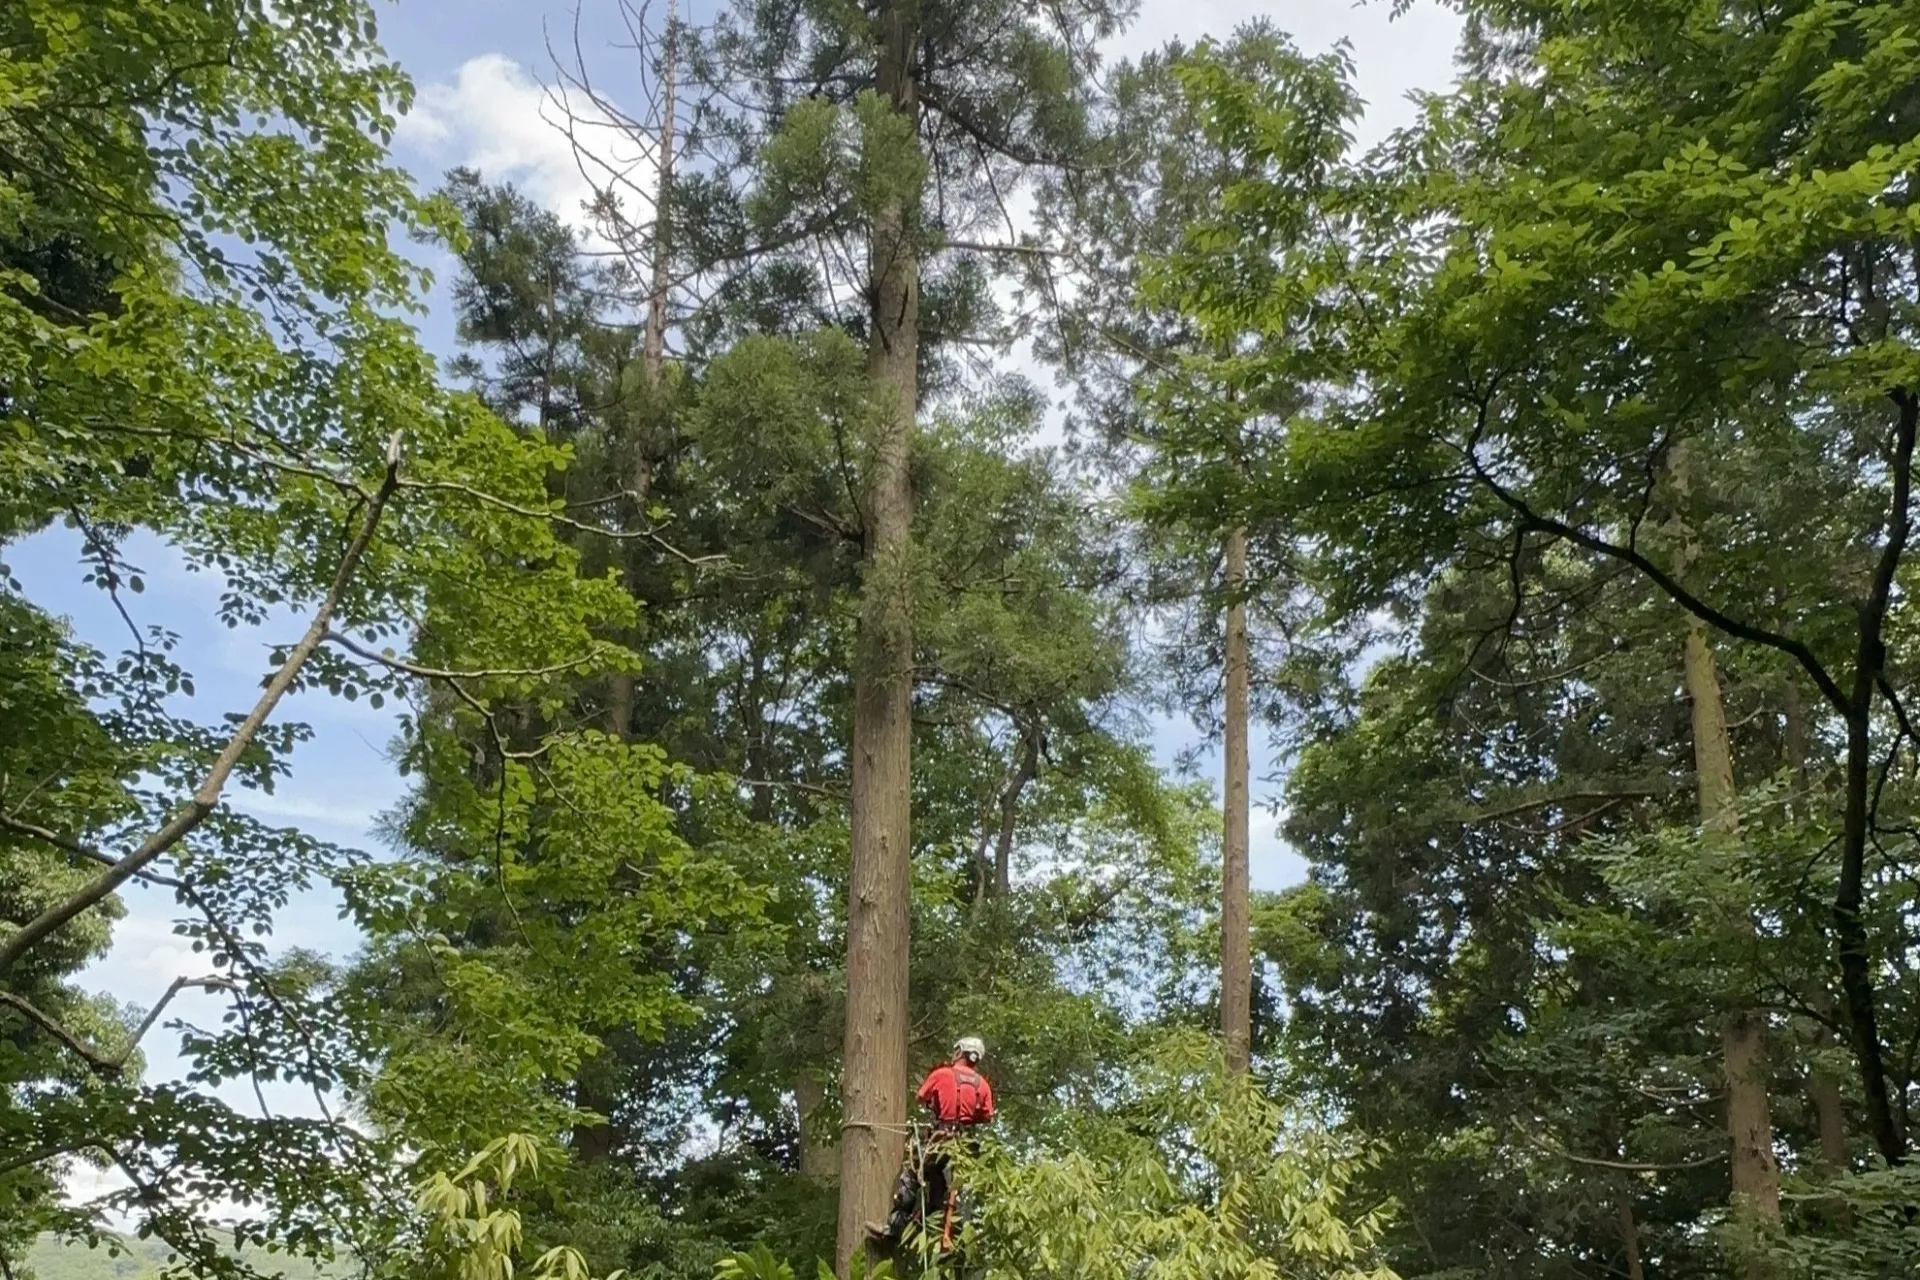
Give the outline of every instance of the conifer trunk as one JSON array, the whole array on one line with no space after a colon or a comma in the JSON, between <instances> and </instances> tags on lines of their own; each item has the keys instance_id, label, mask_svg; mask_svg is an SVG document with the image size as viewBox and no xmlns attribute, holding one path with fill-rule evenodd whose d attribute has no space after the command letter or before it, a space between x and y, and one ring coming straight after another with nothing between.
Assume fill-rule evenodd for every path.
<instances>
[{"instance_id":1,"label":"conifer trunk","mask_svg":"<svg viewBox=\"0 0 1920 1280\"><path fill-rule=\"evenodd\" d=\"M842 1088L844 1117L836 1260L842 1278L865 1237L866 1223L884 1220L902 1152L907 1100L911 712L913 649L909 588L911 496L909 460L917 410L919 335L919 265L915 237L918 204L902 192L874 215L869 240L870 323L869 372L881 404L868 503L862 609L857 642L851 780L851 848L848 920L847 1007ZM882 15L876 89L894 110L917 124L918 110L913 58L916 41L909 8L890 2Z\"/></svg>"},{"instance_id":2,"label":"conifer trunk","mask_svg":"<svg viewBox=\"0 0 1920 1280\"><path fill-rule=\"evenodd\" d=\"M1776 1223L1780 1217L1779 1171L1774 1151L1767 1078L1767 1039L1765 1013L1757 1010L1738 1010L1727 1016L1722 1031L1733 1192L1765 1220ZM1705 831L1725 841L1738 840L1739 830L1730 741L1714 656L1704 623L1693 619L1688 628L1685 649L1685 679L1690 699L1700 814ZM1745 929L1753 928L1744 903L1734 908Z\"/></svg>"},{"instance_id":3,"label":"conifer trunk","mask_svg":"<svg viewBox=\"0 0 1920 1280\"><path fill-rule=\"evenodd\" d=\"M664 372L668 295L670 288L669 218L675 163L677 95L677 0L669 0L663 37L662 108L651 255L652 259L647 319L642 348L643 366L651 392L659 392Z\"/></svg>"},{"instance_id":4,"label":"conifer trunk","mask_svg":"<svg viewBox=\"0 0 1920 1280\"><path fill-rule=\"evenodd\" d=\"M1631 1182L1622 1175L1618 1195L1618 1216L1629 1280L1645 1280L1645 1275L1636 1217L1633 1207Z\"/></svg>"},{"instance_id":5,"label":"conifer trunk","mask_svg":"<svg viewBox=\"0 0 1920 1280\"><path fill-rule=\"evenodd\" d=\"M651 255L651 277L642 347L642 369L655 411L664 380L667 304L670 281L668 222L675 161L677 68L677 0L669 0L664 32L662 107ZM631 736L635 689L633 675L622 672L611 676L607 713L607 731L624 741ZM634 459L629 483L637 527L646 525L654 462L644 440L632 440ZM628 579L630 588L636 587L630 565Z\"/></svg>"},{"instance_id":6,"label":"conifer trunk","mask_svg":"<svg viewBox=\"0 0 1920 1280\"><path fill-rule=\"evenodd\" d=\"M799 1172L806 1179L820 1183L831 1181L837 1173L840 1156L837 1145L830 1140L823 1140L818 1126L819 1112L825 1101L826 1094L825 1085L817 1074L811 1071L803 1071L795 1078L794 1087L798 1126Z\"/></svg>"},{"instance_id":7,"label":"conifer trunk","mask_svg":"<svg viewBox=\"0 0 1920 1280\"><path fill-rule=\"evenodd\" d=\"M1844 1172L1848 1166L1846 1120L1842 1080L1816 1061L1809 1068L1806 1087L1815 1118L1821 1170L1830 1176ZM1796 811L1810 803L1808 715L1796 672L1786 682L1783 699L1783 752L1792 777ZM1816 1055L1829 1042L1826 1032L1816 1024L1811 1047ZM1818 1000L1823 1007L1829 1002Z\"/></svg>"},{"instance_id":8,"label":"conifer trunk","mask_svg":"<svg viewBox=\"0 0 1920 1280\"><path fill-rule=\"evenodd\" d=\"M1015 840L1020 799L1026 787L1037 779L1039 773L1041 742L1038 728L1029 727L1022 730L1017 766L1001 795L999 803L1000 813L993 858L993 894L1003 902L1011 893L1011 861Z\"/></svg>"},{"instance_id":9,"label":"conifer trunk","mask_svg":"<svg viewBox=\"0 0 1920 1280\"><path fill-rule=\"evenodd\" d=\"M1841 1081L1817 1062L1810 1070L1807 1086L1809 1097L1815 1113L1822 1171L1830 1175L1837 1175L1847 1170L1849 1163L1844 1102ZM1825 1039L1824 1035L1816 1044L1817 1049Z\"/></svg>"},{"instance_id":10,"label":"conifer trunk","mask_svg":"<svg viewBox=\"0 0 1920 1280\"><path fill-rule=\"evenodd\" d=\"M1225 549L1225 584L1228 595L1225 626L1224 791L1221 928L1221 1012L1223 1040L1229 1072L1244 1074L1250 1067L1251 1021L1251 961L1249 839L1249 708L1250 662L1245 603L1247 538L1244 526L1234 526L1227 535Z\"/></svg>"}]
</instances>

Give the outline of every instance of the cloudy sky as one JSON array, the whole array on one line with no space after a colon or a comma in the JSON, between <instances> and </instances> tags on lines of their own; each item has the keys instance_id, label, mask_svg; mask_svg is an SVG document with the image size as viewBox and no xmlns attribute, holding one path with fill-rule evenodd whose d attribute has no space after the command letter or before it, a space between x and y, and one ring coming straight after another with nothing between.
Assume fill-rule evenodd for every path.
<instances>
[{"instance_id":1,"label":"cloudy sky","mask_svg":"<svg viewBox=\"0 0 1920 1280\"><path fill-rule=\"evenodd\" d=\"M574 14L570 3L529 0L401 0L383 8L382 40L415 80L419 99L396 139L397 157L428 185L456 164L477 167L493 180L509 179L563 216L574 217L588 189L567 142L551 125L545 86L555 78L547 44L570 46ZM1350 41L1368 114L1359 132L1363 144L1410 120L1409 93L1446 87L1460 22L1433 0L1392 21L1387 0L1144 0L1139 19L1111 51L1118 57L1135 54L1167 41L1228 34L1238 22L1265 14L1311 53ZM257 816L334 841L373 848L372 824L403 790L386 756L396 728L391 714L322 697L296 697L284 713L311 723L315 737L295 753L292 779L270 797L247 793L232 798ZM305 621L281 615L261 627L229 632L214 621L218 584L186 572L166 548L150 540L130 547L130 560L146 571L147 592L135 601L140 623L165 625L180 633L207 718L252 703L271 648L297 635ZM149 1005L174 977L201 971L171 929L172 902L135 892L111 953L84 980L126 1001ZM55 529L5 551L31 598L70 616L79 636L113 653L123 647L124 627L101 592L81 584L77 539ZM275 934L281 944L345 954L355 947L355 933L338 919L336 903L318 895L294 901ZM581 41L599 82L615 86L630 72L632 55L611 47L618 21L614 0L579 0ZM1274 837L1272 817L1256 815L1252 873L1257 887L1276 888L1296 880L1301 866ZM427 342L441 354L450 349L452 325L442 297L422 325ZM1190 727L1168 723L1155 742L1165 761L1195 742ZM150 1046L156 1075L173 1075L178 1065L158 1038ZM175 1007L187 1016L218 1017L210 1005L182 1000ZM1276 781L1256 778L1255 803L1272 797ZM687 16L697 21L712 0L695 0ZM1255 775L1272 772L1256 751ZM297 1098L269 1098L298 1110Z\"/></svg>"}]
</instances>

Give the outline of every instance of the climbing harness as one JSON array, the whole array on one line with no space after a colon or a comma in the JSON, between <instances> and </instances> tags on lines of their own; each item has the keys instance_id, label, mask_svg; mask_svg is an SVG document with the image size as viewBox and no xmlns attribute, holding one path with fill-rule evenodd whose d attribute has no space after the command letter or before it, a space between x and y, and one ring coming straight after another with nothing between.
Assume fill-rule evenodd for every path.
<instances>
[{"instance_id":1,"label":"climbing harness","mask_svg":"<svg viewBox=\"0 0 1920 1280\"><path fill-rule=\"evenodd\" d=\"M911 1122L902 1166L896 1181L891 1214L882 1238L894 1244L904 1241L908 1226L918 1223L920 1241L932 1240L928 1227L929 1193L939 1196L940 1225L936 1255L942 1265L955 1259L957 1239L969 1215L969 1206L952 1174L948 1156L939 1150L959 1137L959 1127L947 1125L926 1126L917 1120Z\"/></svg>"}]
</instances>

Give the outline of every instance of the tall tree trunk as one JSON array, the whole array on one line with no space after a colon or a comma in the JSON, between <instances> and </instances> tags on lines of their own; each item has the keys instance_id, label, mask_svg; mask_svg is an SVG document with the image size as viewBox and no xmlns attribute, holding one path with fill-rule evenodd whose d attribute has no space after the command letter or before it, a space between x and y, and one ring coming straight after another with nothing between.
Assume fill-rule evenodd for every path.
<instances>
[{"instance_id":1,"label":"tall tree trunk","mask_svg":"<svg viewBox=\"0 0 1920 1280\"><path fill-rule=\"evenodd\" d=\"M825 1086L817 1073L803 1070L795 1079L794 1089L798 1119L799 1171L804 1178L819 1183L831 1181L838 1171L840 1156L838 1145L829 1138L823 1138L818 1126L818 1114L826 1098Z\"/></svg>"},{"instance_id":2,"label":"tall tree trunk","mask_svg":"<svg viewBox=\"0 0 1920 1280\"><path fill-rule=\"evenodd\" d=\"M642 348L642 367L652 402L648 411L658 411L658 395L664 382L665 338L670 272L668 244L669 214L675 160L677 64L677 0L669 0L664 32L662 109L651 255L651 279ZM607 718L609 732L625 741L631 735L635 693L634 676L621 671L610 678ZM653 477L653 456L644 439L633 439L632 472L629 479L636 526L643 527L649 520L647 508ZM629 560L628 587L636 587L631 547L622 549Z\"/></svg>"},{"instance_id":3,"label":"tall tree trunk","mask_svg":"<svg viewBox=\"0 0 1920 1280\"><path fill-rule=\"evenodd\" d=\"M1809 1069L1807 1086L1809 1098L1815 1114L1822 1171L1830 1175L1837 1175L1846 1171L1849 1165L1844 1101L1841 1080L1817 1061ZM1822 1032L1813 1044L1816 1052L1826 1044L1827 1036Z\"/></svg>"},{"instance_id":4,"label":"tall tree trunk","mask_svg":"<svg viewBox=\"0 0 1920 1280\"><path fill-rule=\"evenodd\" d=\"M1249 752L1248 748L1250 663L1246 616L1247 534L1243 525L1229 530L1225 546L1225 585L1228 596L1225 625L1224 792L1221 928L1221 1019L1228 1069L1243 1074L1250 1066L1251 1022L1251 989Z\"/></svg>"},{"instance_id":5,"label":"tall tree trunk","mask_svg":"<svg viewBox=\"0 0 1920 1280\"><path fill-rule=\"evenodd\" d=\"M884 1220L902 1151L907 1099L911 715L913 656L909 571L912 498L908 462L916 420L919 340L918 194L897 193L873 218L869 244L870 321L869 372L882 403L868 504L862 610L857 641L851 779L851 849L848 920L847 1001L842 1087L844 1121L836 1264L842 1278L865 1238L866 1223ZM913 57L917 43L909 6L894 0L883 12L876 84L881 97L918 129Z\"/></svg>"},{"instance_id":6,"label":"tall tree trunk","mask_svg":"<svg viewBox=\"0 0 1920 1280\"><path fill-rule=\"evenodd\" d=\"M668 299L671 278L669 245L670 207L675 165L678 19L677 0L669 0L663 36L662 106L651 257L651 275L647 321L643 339L643 365L650 389L658 393L664 373Z\"/></svg>"},{"instance_id":7,"label":"tall tree trunk","mask_svg":"<svg viewBox=\"0 0 1920 1280\"><path fill-rule=\"evenodd\" d=\"M1819 1150L1818 1164L1822 1172L1832 1177L1845 1171L1849 1163L1842 1079L1817 1060L1820 1052L1831 1039L1823 1026L1815 1024L1811 1047L1815 1059L1809 1067L1806 1088L1815 1119ZM1783 695L1783 739L1784 763L1791 774L1796 809L1810 802L1808 709L1796 673L1790 673ZM1823 994L1815 998L1824 1013L1831 1015L1830 1001Z\"/></svg>"},{"instance_id":8,"label":"tall tree trunk","mask_svg":"<svg viewBox=\"0 0 1920 1280\"><path fill-rule=\"evenodd\" d=\"M611 1114L615 1101L607 1075L604 1051L602 1056L583 1063L575 1078L575 1106L604 1117ZM576 1123L572 1128L570 1145L575 1162L584 1167L603 1163L611 1156L616 1138L611 1124L601 1121Z\"/></svg>"},{"instance_id":9,"label":"tall tree trunk","mask_svg":"<svg viewBox=\"0 0 1920 1280\"><path fill-rule=\"evenodd\" d=\"M1644 1280L1645 1276L1636 1217L1633 1206L1631 1182L1624 1175L1619 1179L1618 1200L1618 1217L1629 1280Z\"/></svg>"},{"instance_id":10,"label":"tall tree trunk","mask_svg":"<svg viewBox=\"0 0 1920 1280\"><path fill-rule=\"evenodd\" d=\"M1896 578L1912 532L1912 485L1916 435L1920 430L1920 393L1900 387L1890 394L1899 411L1890 469L1892 488L1884 538L1868 598L1862 604L1851 688L1846 695L1846 796L1841 845L1841 864L1834 898L1833 923L1848 1027L1860 1073L1868 1129L1889 1164L1904 1164L1908 1146L1905 1115L1896 1118L1878 1023L1875 959L1864 921L1866 857L1874 820L1869 778L1873 768L1872 721L1876 696L1884 679L1887 655L1884 627Z\"/></svg>"},{"instance_id":11,"label":"tall tree trunk","mask_svg":"<svg viewBox=\"0 0 1920 1280\"><path fill-rule=\"evenodd\" d=\"M1774 1149L1767 1081L1767 1039L1765 1013L1757 1010L1737 1010L1727 1016L1722 1029L1724 1064L1728 1094L1728 1128L1731 1147L1732 1186L1736 1199L1747 1202L1765 1221L1778 1222L1780 1215L1779 1171ZM1740 838L1730 741L1715 660L1704 623L1694 620L1689 625L1685 646L1685 680L1690 698L1700 815L1706 832L1729 843ZM1752 931L1751 917L1746 904L1729 904L1741 928Z\"/></svg>"},{"instance_id":12,"label":"tall tree trunk","mask_svg":"<svg viewBox=\"0 0 1920 1280\"><path fill-rule=\"evenodd\" d=\"M1037 727L1026 727L1022 732L1018 763L999 799L1000 817L994 852L993 887L995 896L1003 901L1011 893L1011 859L1016 836L1019 801L1026 787L1038 777L1041 744L1040 731Z\"/></svg>"}]
</instances>

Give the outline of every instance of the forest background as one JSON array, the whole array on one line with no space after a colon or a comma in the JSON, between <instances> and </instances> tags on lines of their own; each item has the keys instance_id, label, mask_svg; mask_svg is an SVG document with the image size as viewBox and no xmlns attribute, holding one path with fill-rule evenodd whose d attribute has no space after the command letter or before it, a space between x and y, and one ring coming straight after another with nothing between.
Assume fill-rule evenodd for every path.
<instances>
[{"instance_id":1,"label":"forest background","mask_svg":"<svg viewBox=\"0 0 1920 1280\"><path fill-rule=\"evenodd\" d=\"M1 1156L0 1263L36 1231L132 1222L206 1274L243 1274L223 1235L388 1274L790 1276L788 1259L853 1274L898 1162L911 1078L963 1030L988 1037L1006 1116L965 1179L984 1205L961 1258L995 1276L1898 1276L1916 1254L1913 1128L1920 1055L1907 544L1919 393L1914 6L1485 0L1277 14L1186 47L1124 4L809 0L513 19L521 59L438 39L507 43L475 14L403 5L383 63L356 2L90 5L35 0L6 18L4 311L6 720L0 731ZM1269 818L1247 835L1247 724ZM392 251L407 231L434 284Z\"/></svg>"},{"instance_id":2,"label":"forest background","mask_svg":"<svg viewBox=\"0 0 1920 1280\"><path fill-rule=\"evenodd\" d=\"M591 234L592 176L582 172L549 91L557 76L550 45L570 64L575 12L501 0L408 0L381 10L382 43L418 85L419 102L396 131L395 156L429 190L453 167L471 167L491 181L508 182L582 234ZM1407 94L1446 87L1461 26L1457 13L1427 5L1394 19L1387 5L1259 4L1147 1L1134 24L1105 44L1113 57L1134 57L1171 41L1223 37L1248 18L1270 16L1306 49L1321 51L1344 39L1354 46L1357 88L1370 105L1354 133L1361 142L1374 142L1411 119L1415 108ZM377 820L403 798L408 787L389 757L400 711L331 699L307 699L300 706L314 736L294 749L291 774L270 796L247 792L234 799L263 818L332 842L378 847ZM229 630L216 620L217 584L182 571L177 557L154 540L130 555L146 572L140 620L178 632L187 650L204 655L195 666L203 696L222 705L238 705L250 695L262 656L292 624L291 614ZM127 891L128 915L115 926L112 948L76 980L149 1008L175 979L199 973L196 957L174 933L171 895L135 886ZM77 531L55 527L7 548L7 562L35 599L72 621L77 637L110 647L123 625L109 600L77 575L85 559ZM343 958L359 946L358 930L340 915L337 892L321 885L300 893L275 922L276 943ZM426 313L417 320L427 348L448 360L457 354L456 258L442 247L424 243L411 251L436 277ZM1163 768L1218 771L1218 749L1183 715L1150 709L1154 758ZM1305 868L1288 850L1269 811L1253 825L1253 877L1258 889L1274 890L1298 881ZM578 10L580 41L610 73L621 69L626 34L616 6L586 4ZM1277 760L1256 735L1255 771L1263 811L1277 794ZM158 1043L149 1070L164 1078L182 1069L171 1045ZM1054 376L1019 349L1008 363L1050 389ZM307 1107L305 1092L291 1086L272 1096L276 1106ZM1058 439L1062 418L1054 411L1040 440ZM91 1190L95 1171L77 1171L76 1194ZM697 2L683 10L689 23L702 19Z\"/></svg>"}]
</instances>

